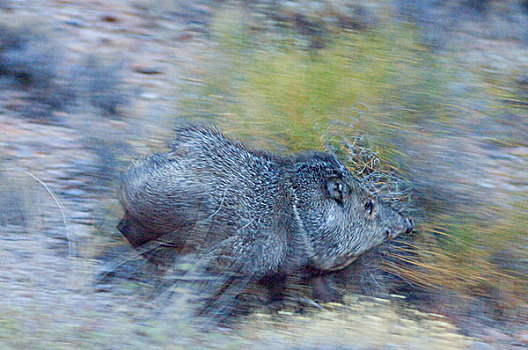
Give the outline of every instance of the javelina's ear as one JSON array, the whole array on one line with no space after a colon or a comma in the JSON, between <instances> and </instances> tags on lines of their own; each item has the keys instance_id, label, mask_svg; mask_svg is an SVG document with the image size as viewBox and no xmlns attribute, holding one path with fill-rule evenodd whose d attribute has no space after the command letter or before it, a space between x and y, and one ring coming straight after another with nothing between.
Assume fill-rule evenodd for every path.
<instances>
[{"instance_id":1,"label":"javelina's ear","mask_svg":"<svg viewBox=\"0 0 528 350\"><path fill-rule=\"evenodd\" d=\"M326 189L329 196L331 198L337 202L337 203L342 204L343 202L343 197L346 190L346 186L342 180L336 177L332 177L327 179L326 185Z\"/></svg>"}]
</instances>

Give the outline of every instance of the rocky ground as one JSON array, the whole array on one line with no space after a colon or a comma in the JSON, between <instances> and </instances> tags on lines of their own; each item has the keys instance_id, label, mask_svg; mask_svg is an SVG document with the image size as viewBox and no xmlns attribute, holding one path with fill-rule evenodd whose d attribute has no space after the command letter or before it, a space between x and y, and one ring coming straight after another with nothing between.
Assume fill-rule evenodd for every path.
<instances>
[{"instance_id":1,"label":"rocky ground","mask_svg":"<svg viewBox=\"0 0 528 350\"><path fill-rule=\"evenodd\" d=\"M0 25L31 30L34 34L21 34L20 39L27 51L22 56L35 71L25 77L1 75L0 120L0 342L4 348L211 348L270 348L328 349L401 348L466 348L523 347L528 342L526 329L511 335L489 327L467 336L452 321L439 314L418 312L395 296L387 299L349 295L345 305L331 304L300 314L284 311L275 316L261 309L247 318L234 330L217 330L205 334L193 327L182 298L158 298L154 287L145 277L154 272L140 262L130 262L124 274L132 278L113 284L94 284L108 263L103 256L130 255L131 251L115 230L120 210L115 194L115 175L125 161L164 147L173 125L181 118L177 105L188 85L195 84L210 56L208 23L220 1L96 1L38 0L34 1L5 1L0 6ZM516 147L508 155L498 149L473 148L477 157L484 157L488 172L497 176L482 181L482 187L501 186L500 195L507 196L512 184L502 180L504 172L513 173L512 179L522 178L526 167L527 145ZM0 47L0 71L17 71L8 62L17 62L7 47ZM509 45L518 51L516 63L507 65L512 69L526 66L524 52L510 42L495 51L511 53ZM470 48L476 62L482 58L481 45L491 38L475 42ZM298 8L292 1L285 12L288 16ZM510 59L496 56L497 65Z\"/></svg>"}]
</instances>

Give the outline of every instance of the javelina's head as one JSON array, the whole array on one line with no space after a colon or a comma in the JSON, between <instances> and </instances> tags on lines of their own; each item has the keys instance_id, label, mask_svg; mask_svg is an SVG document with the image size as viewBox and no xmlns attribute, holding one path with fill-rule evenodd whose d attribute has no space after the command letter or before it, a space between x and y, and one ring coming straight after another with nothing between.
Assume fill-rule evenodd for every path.
<instances>
[{"instance_id":1,"label":"javelina's head","mask_svg":"<svg viewBox=\"0 0 528 350\"><path fill-rule=\"evenodd\" d=\"M413 222L369 192L357 181L344 165L336 159L333 154L315 153L310 155L300 156L296 163L293 184L296 200L296 216L302 231L301 235L307 247L311 265L315 268L323 270L335 270L346 266L355 260L362 253L402 233L410 233L413 228Z\"/></svg>"}]
</instances>

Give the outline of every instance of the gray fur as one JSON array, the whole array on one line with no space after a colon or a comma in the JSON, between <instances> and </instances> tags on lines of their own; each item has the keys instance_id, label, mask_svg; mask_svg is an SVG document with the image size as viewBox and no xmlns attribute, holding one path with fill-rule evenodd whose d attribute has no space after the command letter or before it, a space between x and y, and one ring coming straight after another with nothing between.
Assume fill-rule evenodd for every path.
<instances>
[{"instance_id":1,"label":"gray fur","mask_svg":"<svg viewBox=\"0 0 528 350\"><path fill-rule=\"evenodd\" d=\"M290 156L278 156L263 152L250 150L238 142L230 140L216 130L193 128L185 128L177 131L175 140L168 153L157 154L132 164L123 174L119 195L126 214L118 227L135 247L156 239L168 241L178 249L202 252L213 258L209 269L221 269L225 265L236 274L258 279L282 273L288 274L306 268L327 271L340 269L348 265L364 252L402 233L412 231L412 222L394 209L366 191L341 162L332 154L316 152ZM374 204L371 213L367 203Z\"/></svg>"}]
</instances>

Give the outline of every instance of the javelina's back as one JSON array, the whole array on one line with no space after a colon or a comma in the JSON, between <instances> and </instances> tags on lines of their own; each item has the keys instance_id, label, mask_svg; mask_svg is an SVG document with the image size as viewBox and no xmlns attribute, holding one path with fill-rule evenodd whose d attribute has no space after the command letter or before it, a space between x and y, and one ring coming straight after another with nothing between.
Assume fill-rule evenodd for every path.
<instances>
[{"instance_id":1,"label":"javelina's back","mask_svg":"<svg viewBox=\"0 0 528 350\"><path fill-rule=\"evenodd\" d=\"M280 198L285 199L287 193L283 191L283 179L281 161L268 154L250 151L241 144L228 139L216 131L190 128L180 130L168 153L159 154L134 162L123 174L119 193L121 202L126 212L119 228L135 247L168 234L172 234L170 238L175 245L192 244L189 240L194 241L199 237L202 242L207 234L206 244L210 245L229 236L240 227L248 223L257 216L265 217L273 216L271 212L277 206L275 201Z\"/></svg>"}]
</instances>

